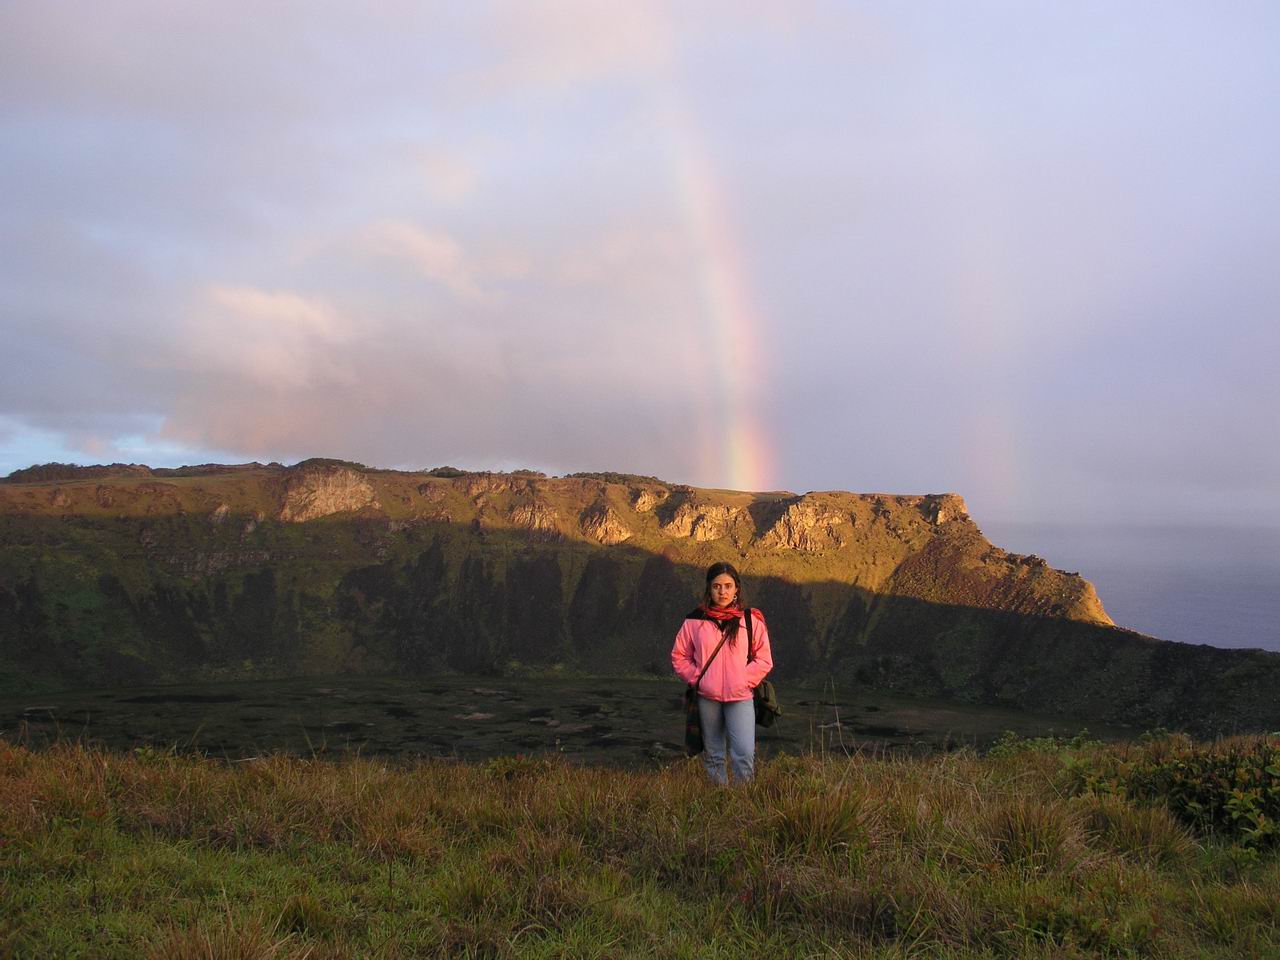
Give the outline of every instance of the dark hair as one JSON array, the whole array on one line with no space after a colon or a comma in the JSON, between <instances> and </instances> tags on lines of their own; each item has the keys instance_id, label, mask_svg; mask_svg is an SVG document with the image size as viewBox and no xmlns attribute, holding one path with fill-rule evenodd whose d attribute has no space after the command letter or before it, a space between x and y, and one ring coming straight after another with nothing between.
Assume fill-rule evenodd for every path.
<instances>
[{"instance_id":1,"label":"dark hair","mask_svg":"<svg viewBox=\"0 0 1280 960\"><path fill-rule=\"evenodd\" d=\"M741 590L741 582L739 572L732 564L725 562L717 562L708 567L706 574L703 601L708 606L712 606L712 600L710 586L712 581L718 577L727 574L732 578L737 589L736 603L740 607L744 606ZM740 624L738 620L727 621L722 628L729 631L728 640L730 647L734 645Z\"/></svg>"}]
</instances>

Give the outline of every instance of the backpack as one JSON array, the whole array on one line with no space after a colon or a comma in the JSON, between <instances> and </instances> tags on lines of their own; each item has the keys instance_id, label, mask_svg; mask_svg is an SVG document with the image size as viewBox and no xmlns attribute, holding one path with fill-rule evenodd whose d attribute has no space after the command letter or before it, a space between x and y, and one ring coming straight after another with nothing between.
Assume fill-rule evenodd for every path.
<instances>
[{"instance_id":1,"label":"backpack","mask_svg":"<svg viewBox=\"0 0 1280 960\"><path fill-rule=\"evenodd\" d=\"M782 713L773 683L765 678L753 690L753 696L756 724L765 727L771 726ZM751 607L744 610L746 622L748 641L748 664L754 660L753 616Z\"/></svg>"}]
</instances>

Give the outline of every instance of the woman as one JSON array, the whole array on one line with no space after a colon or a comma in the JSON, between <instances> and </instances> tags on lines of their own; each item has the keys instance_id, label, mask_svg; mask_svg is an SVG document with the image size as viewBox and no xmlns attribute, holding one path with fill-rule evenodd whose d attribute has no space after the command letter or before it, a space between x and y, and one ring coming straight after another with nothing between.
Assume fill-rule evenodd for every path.
<instances>
[{"instance_id":1,"label":"woman","mask_svg":"<svg viewBox=\"0 0 1280 960\"><path fill-rule=\"evenodd\" d=\"M735 782L750 781L754 771L755 729L753 690L773 668L768 633L762 613L752 608L751 644L753 655L749 661L748 639L738 571L728 563L715 563L707 569L703 604L688 615L676 635L671 659L676 673L688 684L697 684L699 710L705 747L703 760L712 782L726 784L726 742Z\"/></svg>"}]
</instances>

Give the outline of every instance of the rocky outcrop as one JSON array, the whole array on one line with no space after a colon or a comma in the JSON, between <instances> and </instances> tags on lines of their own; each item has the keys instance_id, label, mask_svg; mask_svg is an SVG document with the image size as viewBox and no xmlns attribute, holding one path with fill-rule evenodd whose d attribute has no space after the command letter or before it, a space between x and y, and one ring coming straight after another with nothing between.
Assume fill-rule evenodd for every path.
<instances>
[{"instance_id":1,"label":"rocky outcrop","mask_svg":"<svg viewBox=\"0 0 1280 960\"><path fill-rule=\"evenodd\" d=\"M734 520L743 512L739 508L722 504L686 500L677 506L670 520L660 526L661 532L676 537L687 537L700 542L717 540L726 537Z\"/></svg>"},{"instance_id":2,"label":"rocky outcrop","mask_svg":"<svg viewBox=\"0 0 1280 960\"><path fill-rule=\"evenodd\" d=\"M492 494L506 493L519 490L527 490L530 486L530 481L523 478L516 478L509 475L484 473L480 474L470 474L456 479L455 483L463 489L468 497L474 499Z\"/></svg>"},{"instance_id":3,"label":"rocky outcrop","mask_svg":"<svg viewBox=\"0 0 1280 960\"><path fill-rule=\"evenodd\" d=\"M935 525L940 525L952 520L968 518L968 512L966 503L960 495L952 493L927 496L921 499L919 507L927 521Z\"/></svg>"},{"instance_id":4,"label":"rocky outcrop","mask_svg":"<svg viewBox=\"0 0 1280 960\"><path fill-rule=\"evenodd\" d=\"M837 509L829 503L812 495L808 495L788 506L782 514L760 539L760 543L764 546L808 552L816 552L843 547L847 539L841 534L841 528L852 526L851 514Z\"/></svg>"},{"instance_id":5,"label":"rocky outcrop","mask_svg":"<svg viewBox=\"0 0 1280 960\"><path fill-rule=\"evenodd\" d=\"M484 473L466 474L455 479L454 483L466 492L467 496L472 498L503 493L530 493L536 490L538 481L546 479L545 475L536 471L522 470L511 473Z\"/></svg>"},{"instance_id":6,"label":"rocky outcrop","mask_svg":"<svg viewBox=\"0 0 1280 960\"><path fill-rule=\"evenodd\" d=\"M661 488L642 487L632 489L632 507L638 513L645 513L651 511L666 500L669 495L669 491Z\"/></svg>"},{"instance_id":7,"label":"rocky outcrop","mask_svg":"<svg viewBox=\"0 0 1280 960\"><path fill-rule=\"evenodd\" d=\"M291 471L286 480L284 498L278 518L286 522L300 523L336 514L353 512L366 508L380 508L373 486L363 474L347 466L325 464L316 466L300 466Z\"/></svg>"},{"instance_id":8,"label":"rocky outcrop","mask_svg":"<svg viewBox=\"0 0 1280 960\"><path fill-rule=\"evenodd\" d=\"M633 532L618 514L606 502L598 501L580 516L580 529L584 535L598 543L605 545L622 543L632 538Z\"/></svg>"},{"instance_id":9,"label":"rocky outcrop","mask_svg":"<svg viewBox=\"0 0 1280 960\"><path fill-rule=\"evenodd\" d=\"M529 501L519 503L512 507L506 517L513 526L538 534L543 537L559 537L561 533L559 516L556 510L543 500L535 498Z\"/></svg>"}]
</instances>

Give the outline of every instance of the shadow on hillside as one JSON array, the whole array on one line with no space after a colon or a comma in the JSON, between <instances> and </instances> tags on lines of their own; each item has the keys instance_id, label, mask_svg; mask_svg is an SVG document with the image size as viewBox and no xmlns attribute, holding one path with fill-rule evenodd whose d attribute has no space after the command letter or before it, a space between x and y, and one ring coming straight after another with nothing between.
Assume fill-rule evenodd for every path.
<instances>
[{"instance_id":1,"label":"shadow on hillside","mask_svg":"<svg viewBox=\"0 0 1280 960\"><path fill-rule=\"evenodd\" d=\"M380 674L427 677L450 673L502 675L518 668L564 664L587 672L668 674L671 638L701 585L703 564L680 559L673 547L662 553L464 525L362 518L293 524L264 521L245 534L236 523L212 527L205 518L178 516L114 520L8 517L0 521L6 547L0 577L0 656L11 689L35 676L53 685L131 684L177 680ZM1162 642L1114 627L866 592L842 583L751 576L751 561L729 547L729 559L742 562L745 598L768 616L778 679L811 682L827 679L908 695L943 698L1131 725L1182 728L1202 734L1280 728L1280 655ZM718 560L715 543L683 546Z\"/></svg>"}]
</instances>

